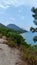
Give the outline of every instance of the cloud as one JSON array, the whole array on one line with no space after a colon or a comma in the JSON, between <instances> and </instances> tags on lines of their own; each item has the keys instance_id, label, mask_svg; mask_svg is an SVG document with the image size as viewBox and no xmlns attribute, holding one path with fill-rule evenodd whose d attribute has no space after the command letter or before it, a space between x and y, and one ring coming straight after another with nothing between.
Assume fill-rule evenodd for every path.
<instances>
[{"instance_id":1,"label":"cloud","mask_svg":"<svg viewBox=\"0 0 37 65\"><path fill-rule=\"evenodd\" d=\"M17 6L15 7L23 5L26 6L37 6L37 0L0 0L0 8L7 8L11 6Z\"/></svg>"}]
</instances>

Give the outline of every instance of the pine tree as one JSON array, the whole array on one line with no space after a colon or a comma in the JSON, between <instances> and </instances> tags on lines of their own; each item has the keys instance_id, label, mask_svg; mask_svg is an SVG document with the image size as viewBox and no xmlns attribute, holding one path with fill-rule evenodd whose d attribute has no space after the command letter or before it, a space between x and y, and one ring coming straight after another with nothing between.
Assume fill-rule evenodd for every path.
<instances>
[{"instance_id":1,"label":"pine tree","mask_svg":"<svg viewBox=\"0 0 37 65\"><path fill-rule=\"evenodd\" d=\"M34 7L30 10L34 13L32 15L34 19L34 21L33 21L36 26L36 28L32 28L32 27L29 29L33 31L31 32L37 32L37 8L34 8ZM36 36L33 38L34 42L37 42L37 36Z\"/></svg>"}]
</instances>

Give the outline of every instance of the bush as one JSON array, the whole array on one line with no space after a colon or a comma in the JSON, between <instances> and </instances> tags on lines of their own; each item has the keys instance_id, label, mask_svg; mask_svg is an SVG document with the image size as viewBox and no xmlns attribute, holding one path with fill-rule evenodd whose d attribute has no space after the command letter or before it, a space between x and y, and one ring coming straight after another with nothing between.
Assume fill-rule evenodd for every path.
<instances>
[{"instance_id":1,"label":"bush","mask_svg":"<svg viewBox=\"0 0 37 65\"><path fill-rule=\"evenodd\" d=\"M22 58L22 59L28 63L28 65L37 65L37 53L36 55L37 51L33 50L32 46L28 47L23 46L22 49L22 54L21 52Z\"/></svg>"},{"instance_id":2,"label":"bush","mask_svg":"<svg viewBox=\"0 0 37 65\"><path fill-rule=\"evenodd\" d=\"M2 34L0 34L0 38L2 38Z\"/></svg>"}]
</instances>

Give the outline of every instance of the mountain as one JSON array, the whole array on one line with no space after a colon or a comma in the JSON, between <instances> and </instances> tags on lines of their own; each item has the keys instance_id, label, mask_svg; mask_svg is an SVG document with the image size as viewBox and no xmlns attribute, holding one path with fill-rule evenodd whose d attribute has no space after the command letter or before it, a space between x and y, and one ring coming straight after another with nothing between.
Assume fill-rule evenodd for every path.
<instances>
[{"instance_id":1,"label":"mountain","mask_svg":"<svg viewBox=\"0 0 37 65\"><path fill-rule=\"evenodd\" d=\"M6 26L0 23L0 30L7 30L18 33L23 33L28 31L22 29L14 24L10 24Z\"/></svg>"},{"instance_id":2,"label":"mountain","mask_svg":"<svg viewBox=\"0 0 37 65\"><path fill-rule=\"evenodd\" d=\"M18 31L24 33L22 32L27 32L27 31L22 29L14 24L11 24L7 25L7 27L14 30L18 32Z\"/></svg>"},{"instance_id":3,"label":"mountain","mask_svg":"<svg viewBox=\"0 0 37 65\"><path fill-rule=\"evenodd\" d=\"M8 31L17 33L18 32L13 29L11 29L1 23L0 24L0 31L6 30L5 31L7 30Z\"/></svg>"},{"instance_id":4,"label":"mountain","mask_svg":"<svg viewBox=\"0 0 37 65\"><path fill-rule=\"evenodd\" d=\"M4 27L5 29L6 26L0 23L0 27Z\"/></svg>"}]
</instances>

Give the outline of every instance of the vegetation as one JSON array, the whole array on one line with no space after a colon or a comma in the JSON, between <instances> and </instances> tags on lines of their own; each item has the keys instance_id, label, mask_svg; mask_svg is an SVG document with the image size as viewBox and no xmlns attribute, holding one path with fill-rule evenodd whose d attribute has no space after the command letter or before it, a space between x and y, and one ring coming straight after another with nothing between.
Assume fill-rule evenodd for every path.
<instances>
[{"instance_id":1,"label":"vegetation","mask_svg":"<svg viewBox=\"0 0 37 65\"><path fill-rule=\"evenodd\" d=\"M33 15L32 15L34 19L34 21L33 21L36 26L37 26L37 8L35 8L33 7L31 11L33 12ZM35 32L37 32L37 28L35 28L31 27L30 30L30 31ZM34 36L33 41L36 42L37 42L37 36Z\"/></svg>"},{"instance_id":2,"label":"vegetation","mask_svg":"<svg viewBox=\"0 0 37 65\"><path fill-rule=\"evenodd\" d=\"M37 51L35 47L36 46L31 46L27 48L28 47L23 46L22 49L22 54L21 52L22 56L22 59L27 62L28 65L37 65Z\"/></svg>"},{"instance_id":3,"label":"vegetation","mask_svg":"<svg viewBox=\"0 0 37 65\"><path fill-rule=\"evenodd\" d=\"M33 38L34 42L37 42L37 36L33 36L35 37Z\"/></svg>"},{"instance_id":4,"label":"vegetation","mask_svg":"<svg viewBox=\"0 0 37 65\"><path fill-rule=\"evenodd\" d=\"M15 47L19 49L20 49L21 54L21 58L22 60L27 62L28 65L37 65L37 52L36 48L37 50L37 45L33 46L30 45L26 43L22 36L16 32L11 30L11 29L6 28L1 26L0 29L0 38L2 38L2 36L6 36L6 40L8 40L3 42L5 44L6 44L12 48Z\"/></svg>"},{"instance_id":5,"label":"vegetation","mask_svg":"<svg viewBox=\"0 0 37 65\"><path fill-rule=\"evenodd\" d=\"M13 42L13 40L15 44L16 42L19 47L23 42L24 44L24 39L23 38L20 34L13 30L9 28L8 28L1 24L0 27L0 37L5 36L6 36L6 38Z\"/></svg>"},{"instance_id":6,"label":"vegetation","mask_svg":"<svg viewBox=\"0 0 37 65\"><path fill-rule=\"evenodd\" d=\"M33 32L37 32L37 28L35 28L31 27L30 30L31 31Z\"/></svg>"}]
</instances>

